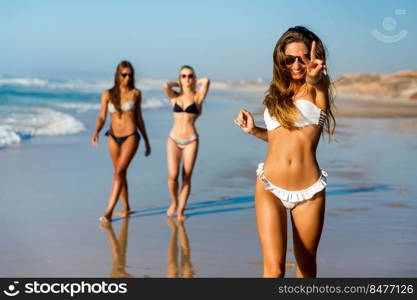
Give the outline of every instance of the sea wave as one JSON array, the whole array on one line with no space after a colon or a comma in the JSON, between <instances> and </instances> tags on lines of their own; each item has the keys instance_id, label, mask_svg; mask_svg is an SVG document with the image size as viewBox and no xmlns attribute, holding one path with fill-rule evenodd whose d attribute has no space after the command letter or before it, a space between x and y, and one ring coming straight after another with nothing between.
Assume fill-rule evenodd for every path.
<instances>
[{"instance_id":1,"label":"sea wave","mask_svg":"<svg viewBox=\"0 0 417 300\"><path fill-rule=\"evenodd\" d=\"M12 126L6 125L0 125L0 149L5 147L7 146L11 146L15 145L20 144L21 140L21 138L18 133L14 130Z\"/></svg>"},{"instance_id":2,"label":"sea wave","mask_svg":"<svg viewBox=\"0 0 417 300\"><path fill-rule=\"evenodd\" d=\"M58 108L70 109L73 110L77 113L82 113L91 110L99 110L100 108L100 103L55 103L51 105Z\"/></svg>"},{"instance_id":3,"label":"sea wave","mask_svg":"<svg viewBox=\"0 0 417 300\"><path fill-rule=\"evenodd\" d=\"M92 80L88 81L84 80L53 80L49 79L37 78L18 77L8 78L0 77L0 87L9 86L15 87L34 88L41 88L47 90L65 90L91 92L101 92L107 89L112 86L112 80Z\"/></svg>"},{"instance_id":4,"label":"sea wave","mask_svg":"<svg viewBox=\"0 0 417 300\"><path fill-rule=\"evenodd\" d=\"M34 77L5 77L0 75L0 87L5 86L10 86L31 88L39 88L55 90L66 90L86 92L100 93L112 87L114 83L113 78L105 78L73 79L59 80ZM254 80L234 80L212 81L210 87L215 90L231 90L254 91L265 91L269 85L269 81L262 78L258 78ZM136 86L142 90L162 91L162 86L165 82L173 80L166 79L144 78L136 78Z\"/></svg>"},{"instance_id":5,"label":"sea wave","mask_svg":"<svg viewBox=\"0 0 417 300\"><path fill-rule=\"evenodd\" d=\"M152 109L159 108L168 107L171 105L169 100L167 98L163 98L151 97L149 98L144 98L142 104L142 109Z\"/></svg>"},{"instance_id":6,"label":"sea wave","mask_svg":"<svg viewBox=\"0 0 417 300\"><path fill-rule=\"evenodd\" d=\"M54 136L75 134L80 132L86 130L84 124L72 116L68 114L60 112L47 108L31 108L24 111L15 111L10 115L2 119L0 123L0 148L17 144L21 144L22 138L29 138L33 136Z\"/></svg>"},{"instance_id":7,"label":"sea wave","mask_svg":"<svg viewBox=\"0 0 417 300\"><path fill-rule=\"evenodd\" d=\"M83 102L73 103L67 102L63 103L56 103L50 104L54 107L73 110L77 113L83 113L90 110L99 110L101 105L100 103ZM142 109L154 109L166 107L170 106L169 100L164 98L151 97L143 99L142 104Z\"/></svg>"},{"instance_id":8,"label":"sea wave","mask_svg":"<svg viewBox=\"0 0 417 300\"><path fill-rule=\"evenodd\" d=\"M6 86L29 88L40 88L48 90L65 90L89 92L100 93L112 87L114 83L113 79L103 79L101 78L85 80L79 79L57 80L34 77L4 77L0 76L0 87L8 87ZM137 87L142 90L162 90L162 85L165 80L155 79L141 79L136 81Z\"/></svg>"}]
</instances>

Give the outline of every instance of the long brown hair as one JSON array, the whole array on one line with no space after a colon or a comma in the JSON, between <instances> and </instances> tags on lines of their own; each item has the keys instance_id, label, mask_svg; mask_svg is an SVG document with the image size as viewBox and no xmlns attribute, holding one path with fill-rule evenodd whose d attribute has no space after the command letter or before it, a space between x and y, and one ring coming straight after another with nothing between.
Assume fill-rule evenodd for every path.
<instances>
[{"instance_id":1,"label":"long brown hair","mask_svg":"<svg viewBox=\"0 0 417 300\"><path fill-rule=\"evenodd\" d=\"M316 58L323 60L324 64L326 63L326 50L322 42L318 36L303 26L297 26L288 29L279 39L275 47L273 54L273 74L271 83L269 89L266 94L263 104L268 108L270 115L274 117L282 126L288 129L296 129L294 123L298 116L298 111L291 98L297 93L297 88L291 76L290 70L288 70L285 61L285 50L287 45L294 42L301 42L305 44L309 52L311 51L312 42L316 41ZM327 74L324 79L328 84L328 95L329 101L325 107L326 116L324 128L328 133L330 139L334 132L336 123L333 113L334 88L329 76Z\"/></svg>"},{"instance_id":2,"label":"long brown hair","mask_svg":"<svg viewBox=\"0 0 417 300\"><path fill-rule=\"evenodd\" d=\"M123 60L125 61L122 61L117 65L114 77L114 83L113 87L109 90L110 101L114 106L119 113L121 112L121 108L120 83L120 75L123 68L130 68L132 73L132 76L130 81L129 82L128 87L132 89L135 89L135 73L134 69L132 65L129 61Z\"/></svg>"},{"instance_id":3,"label":"long brown hair","mask_svg":"<svg viewBox=\"0 0 417 300\"><path fill-rule=\"evenodd\" d=\"M182 92L181 75L181 71L184 69L190 69L193 73L194 77L193 82L193 86L192 84L191 89L195 92L196 75L195 71L192 66L187 65L183 65L180 69L179 71L178 80L180 88L180 92Z\"/></svg>"}]
</instances>

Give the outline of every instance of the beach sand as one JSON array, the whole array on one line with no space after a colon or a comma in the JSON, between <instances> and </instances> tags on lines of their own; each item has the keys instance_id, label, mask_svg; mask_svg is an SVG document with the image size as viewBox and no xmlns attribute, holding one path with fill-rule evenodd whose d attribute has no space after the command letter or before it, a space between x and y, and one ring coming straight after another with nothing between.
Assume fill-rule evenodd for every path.
<instances>
[{"instance_id":1,"label":"beach sand","mask_svg":"<svg viewBox=\"0 0 417 300\"><path fill-rule=\"evenodd\" d=\"M417 102L409 99L382 97L377 98L373 97L366 97L358 95L341 94L340 96L336 98L335 104L336 108L336 117L354 117L377 118L406 117L417 117Z\"/></svg>"},{"instance_id":2,"label":"beach sand","mask_svg":"<svg viewBox=\"0 0 417 300\"><path fill-rule=\"evenodd\" d=\"M201 143L193 178L192 192L186 212L188 219L183 224L166 219L165 211L169 203L167 185L165 143L172 120L170 108L143 110L152 148L152 156L145 159L143 143L130 167L128 174L131 209L137 211L128 220L116 217L110 226L99 227L98 218L104 211L111 185L112 169L103 128L98 149L91 147L89 140L97 112L89 111L78 115L88 130L72 136L33 138L17 147L0 149L0 163L3 171L0 175L0 185L3 216L0 220L0 266L0 277L259 277L262 273L262 256L256 228L253 204L253 191L257 164L264 160L267 144L245 134L232 123L240 107L255 112L261 107L262 93L213 90L209 93L201 118L197 122ZM384 118L339 118L335 141L329 144L327 139L322 139L318 151L318 162L329 174L327 191L325 224L318 252L318 277L417 277L417 260L415 256L417 245L417 189L415 185L417 162L414 157L417 149L417 118ZM295 263L290 232L288 238L287 277L295 277ZM260 116L255 116L259 125L263 126Z\"/></svg>"}]
</instances>

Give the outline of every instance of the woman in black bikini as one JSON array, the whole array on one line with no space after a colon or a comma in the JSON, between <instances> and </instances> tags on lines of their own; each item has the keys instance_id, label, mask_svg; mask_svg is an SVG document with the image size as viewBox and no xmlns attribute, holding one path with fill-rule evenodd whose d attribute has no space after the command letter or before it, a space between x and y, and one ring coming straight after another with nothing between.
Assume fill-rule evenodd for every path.
<instances>
[{"instance_id":1,"label":"woman in black bikini","mask_svg":"<svg viewBox=\"0 0 417 300\"><path fill-rule=\"evenodd\" d=\"M201 112L202 104L207 94L210 82L208 78L204 78L197 80L193 68L189 66L184 66L180 68L179 82L169 82L164 84L163 89L172 102L174 114L174 123L167 141L167 155L169 179L168 180L169 191L172 201L170 206L167 211L167 216L173 216L176 212L178 220L182 220L186 219L183 213L191 190L191 177L198 150L198 134L195 128L195 122ZM181 161L183 161L182 174L182 187L178 196L178 178ZM179 87L181 91L177 92L172 88ZM194 89L198 86L202 87L197 91Z\"/></svg>"},{"instance_id":2,"label":"woman in black bikini","mask_svg":"<svg viewBox=\"0 0 417 300\"><path fill-rule=\"evenodd\" d=\"M140 136L137 130L138 128L145 141L145 156L150 155L151 151L141 111L141 91L135 88L134 68L128 61L123 61L118 64L115 74L114 86L103 93L101 101L101 108L96 123L96 127L91 140L93 146L97 146L99 133L106 121L107 109L110 113L111 119L110 129L107 132L110 155L114 166L114 175L112 188L107 207L104 216L100 217L100 221L104 223L110 222L113 211L120 195L122 198L122 203L123 207L122 216L127 216L130 212L130 206L128 200L128 189L126 173L131 160L135 154L139 144Z\"/></svg>"}]
</instances>

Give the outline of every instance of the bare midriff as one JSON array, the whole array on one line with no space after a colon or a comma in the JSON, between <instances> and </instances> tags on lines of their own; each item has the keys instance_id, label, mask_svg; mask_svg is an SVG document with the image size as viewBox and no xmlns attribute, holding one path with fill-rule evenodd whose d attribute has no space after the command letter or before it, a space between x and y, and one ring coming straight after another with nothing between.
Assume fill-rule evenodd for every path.
<instances>
[{"instance_id":1,"label":"bare midriff","mask_svg":"<svg viewBox=\"0 0 417 300\"><path fill-rule=\"evenodd\" d=\"M179 139L186 140L197 134L197 132L195 126L195 122L198 116L197 114L194 114L182 112L174 112L173 114L174 122L173 126L171 130L171 134L175 136L175 138Z\"/></svg>"},{"instance_id":2,"label":"bare midriff","mask_svg":"<svg viewBox=\"0 0 417 300\"><path fill-rule=\"evenodd\" d=\"M113 113L111 113L111 127L114 135L119 137L120 136L126 136L136 132L137 129L136 124L136 118L134 112L135 111L122 111L121 113L117 112Z\"/></svg>"},{"instance_id":3,"label":"bare midriff","mask_svg":"<svg viewBox=\"0 0 417 300\"><path fill-rule=\"evenodd\" d=\"M316 158L316 151L322 128L317 125L311 125L292 130L281 127L274 130L268 131L268 152L264 164L264 173L267 179L273 184L287 190L301 190L307 188L315 183L319 178L321 173Z\"/></svg>"}]
</instances>

